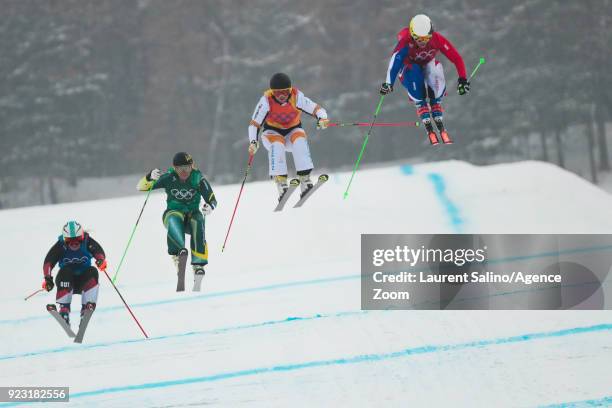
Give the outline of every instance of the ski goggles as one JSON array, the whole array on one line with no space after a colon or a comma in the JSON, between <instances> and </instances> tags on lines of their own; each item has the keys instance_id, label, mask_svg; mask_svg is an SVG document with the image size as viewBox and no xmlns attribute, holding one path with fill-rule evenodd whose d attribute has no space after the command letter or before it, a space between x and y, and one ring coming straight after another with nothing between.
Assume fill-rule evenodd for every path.
<instances>
[{"instance_id":1,"label":"ski goggles","mask_svg":"<svg viewBox=\"0 0 612 408\"><path fill-rule=\"evenodd\" d=\"M177 165L179 166L174 166L174 170L175 169L177 173L187 173L191 171L192 170L192 166L190 165Z\"/></svg>"},{"instance_id":2,"label":"ski goggles","mask_svg":"<svg viewBox=\"0 0 612 408\"><path fill-rule=\"evenodd\" d=\"M432 35L430 34L424 36L412 35L413 40L414 40L419 43L426 43L430 41L432 37Z\"/></svg>"},{"instance_id":3,"label":"ski goggles","mask_svg":"<svg viewBox=\"0 0 612 408\"><path fill-rule=\"evenodd\" d=\"M65 238L64 240L67 245L79 245L83 242L84 238L83 236L78 236L80 237L75 237Z\"/></svg>"},{"instance_id":4,"label":"ski goggles","mask_svg":"<svg viewBox=\"0 0 612 408\"><path fill-rule=\"evenodd\" d=\"M282 98L280 97L288 98L290 95L292 90L291 86L290 88L278 89L273 89L272 92L273 96L277 98Z\"/></svg>"}]
</instances>

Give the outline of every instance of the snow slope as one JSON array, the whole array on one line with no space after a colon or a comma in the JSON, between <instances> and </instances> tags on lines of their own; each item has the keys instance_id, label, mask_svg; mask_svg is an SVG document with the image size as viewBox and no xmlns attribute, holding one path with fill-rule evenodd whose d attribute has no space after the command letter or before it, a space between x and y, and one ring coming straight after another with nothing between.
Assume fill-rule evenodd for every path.
<instances>
[{"instance_id":1,"label":"snow slope","mask_svg":"<svg viewBox=\"0 0 612 408\"><path fill-rule=\"evenodd\" d=\"M275 187L269 182L247 183L226 251L220 252L239 186L224 186L215 189L220 206L207 220L210 261L202 293L176 293L171 260L165 251L165 232L160 217L165 205L162 194L152 193L119 276L119 287L151 338L145 341L103 274L98 306L82 346L69 342L59 327L44 311L44 305L53 301L52 294L39 294L25 303L23 297L37 289L42 281L41 261L67 219L78 219L106 249L113 274L145 196L0 211L5 282L0 288L0 386L70 386L72 406L373 406L548 406L586 406L612 404L612 314L608 311L525 312L493 311L360 311L360 233L612 233L612 197L578 177L549 164L533 162L477 167L459 161L362 170L357 173L347 200L341 198L351 173L331 174L331 180L302 209L273 213ZM73 310L78 310L79 296L74 297Z\"/></svg>"}]
</instances>

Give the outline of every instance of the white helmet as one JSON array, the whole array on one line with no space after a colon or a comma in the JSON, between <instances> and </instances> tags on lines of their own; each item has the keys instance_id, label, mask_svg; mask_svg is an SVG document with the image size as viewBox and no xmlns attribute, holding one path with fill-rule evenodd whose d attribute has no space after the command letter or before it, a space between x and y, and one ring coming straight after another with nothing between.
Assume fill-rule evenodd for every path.
<instances>
[{"instance_id":1,"label":"white helmet","mask_svg":"<svg viewBox=\"0 0 612 408\"><path fill-rule=\"evenodd\" d=\"M425 38L430 37L433 33L433 26L429 17L423 14L418 14L412 18L409 25L410 33L413 38Z\"/></svg>"},{"instance_id":2,"label":"white helmet","mask_svg":"<svg viewBox=\"0 0 612 408\"><path fill-rule=\"evenodd\" d=\"M84 232L81 225L75 221L68 221L63 228L62 233L64 240L73 239L82 239L84 236Z\"/></svg>"}]
</instances>

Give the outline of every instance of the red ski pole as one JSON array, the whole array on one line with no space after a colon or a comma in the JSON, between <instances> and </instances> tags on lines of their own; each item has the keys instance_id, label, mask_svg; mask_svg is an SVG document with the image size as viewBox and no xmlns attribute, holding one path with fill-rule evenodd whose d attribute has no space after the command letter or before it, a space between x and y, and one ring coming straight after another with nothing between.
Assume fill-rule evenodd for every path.
<instances>
[{"instance_id":1,"label":"red ski pole","mask_svg":"<svg viewBox=\"0 0 612 408\"><path fill-rule=\"evenodd\" d=\"M254 156L255 155L251 154L250 153L247 168L245 174L239 193L235 206L232 216L230 221L225 239L223 244L222 251L223 252L232 226L237 209L245 183L247 179L248 174L251 168Z\"/></svg>"},{"instance_id":2,"label":"red ski pole","mask_svg":"<svg viewBox=\"0 0 612 408\"><path fill-rule=\"evenodd\" d=\"M338 127L355 126L366 127L364 126L385 127L398 127L411 126L418 127L420 122L411 122L401 122L379 123L364 122L344 123L329 123L327 127Z\"/></svg>"},{"instance_id":3,"label":"red ski pole","mask_svg":"<svg viewBox=\"0 0 612 408\"><path fill-rule=\"evenodd\" d=\"M39 289L25 298L23 299L26 301L30 298L37 294L38 293L46 289L42 288L40 289Z\"/></svg>"},{"instance_id":4,"label":"red ski pole","mask_svg":"<svg viewBox=\"0 0 612 408\"><path fill-rule=\"evenodd\" d=\"M136 317L135 316L118 289L113 282L111 278L108 274L105 269L103 270L102 270L107 277L113 287L118 294L121 299L129 312L136 323L144 335L147 339L149 338L147 334Z\"/></svg>"}]
</instances>

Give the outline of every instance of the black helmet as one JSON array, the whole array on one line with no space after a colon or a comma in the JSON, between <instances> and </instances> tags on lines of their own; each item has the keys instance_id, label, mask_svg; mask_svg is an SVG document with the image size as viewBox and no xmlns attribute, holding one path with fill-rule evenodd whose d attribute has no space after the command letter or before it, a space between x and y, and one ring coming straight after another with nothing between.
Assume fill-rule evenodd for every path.
<instances>
[{"instance_id":1,"label":"black helmet","mask_svg":"<svg viewBox=\"0 0 612 408\"><path fill-rule=\"evenodd\" d=\"M270 89L284 89L291 88L292 86L291 81L288 75L283 73L276 73L271 77L270 82Z\"/></svg>"},{"instance_id":2,"label":"black helmet","mask_svg":"<svg viewBox=\"0 0 612 408\"><path fill-rule=\"evenodd\" d=\"M185 152L179 152L174 155L173 162L173 166L193 165L193 161L192 156Z\"/></svg>"}]
</instances>

